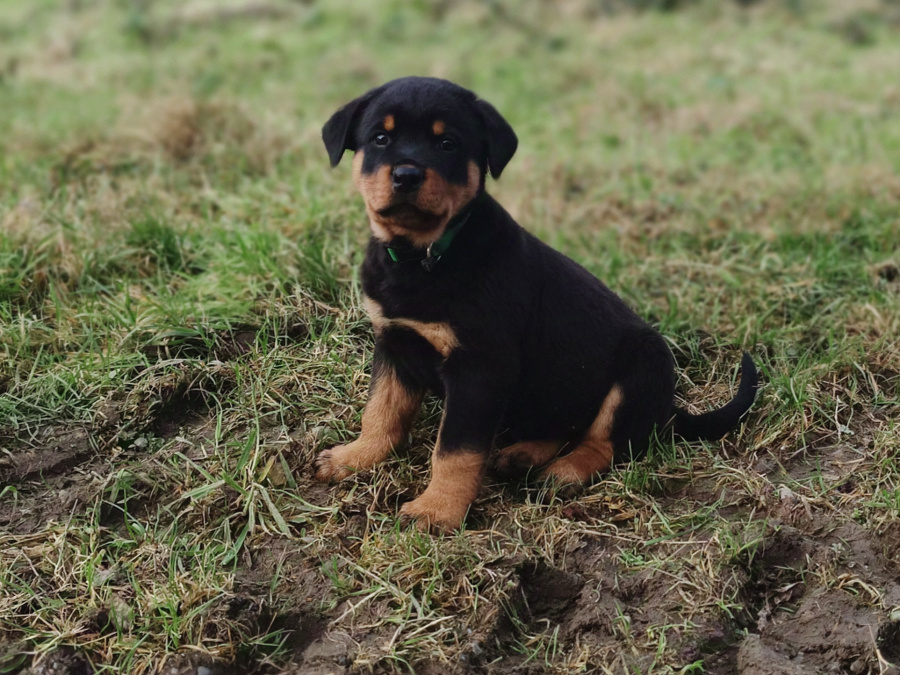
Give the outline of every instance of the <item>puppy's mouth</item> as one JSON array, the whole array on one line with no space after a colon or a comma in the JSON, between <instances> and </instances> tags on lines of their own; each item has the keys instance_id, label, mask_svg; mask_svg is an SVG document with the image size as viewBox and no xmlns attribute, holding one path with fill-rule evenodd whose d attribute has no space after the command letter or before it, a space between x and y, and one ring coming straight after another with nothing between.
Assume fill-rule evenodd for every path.
<instances>
[{"instance_id":1,"label":"puppy's mouth","mask_svg":"<svg viewBox=\"0 0 900 675\"><path fill-rule=\"evenodd\" d=\"M441 236L443 229L454 215L477 195L482 177L480 168L471 160L468 165L468 181L464 184L451 183L434 169L426 167L424 179L416 188L408 191L398 190L394 183L391 164L382 164L372 171L363 174L364 153L360 150L354 157L354 181L363 197L373 234L378 240L389 241L397 237L405 237L418 246L426 246Z\"/></svg>"},{"instance_id":2,"label":"puppy's mouth","mask_svg":"<svg viewBox=\"0 0 900 675\"><path fill-rule=\"evenodd\" d=\"M385 217L393 217L400 214L406 214L423 213L423 210L421 209L405 195L402 195L397 197L388 205L377 210L378 215Z\"/></svg>"},{"instance_id":3,"label":"puppy's mouth","mask_svg":"<svg viewBox=\"0 0 900 675\"><path fill-rule=\"evenodd\" d=\"M443 219L443 215L428 211L421 208L404 196L398 201L376 211L379 218L412 230L430 230L439 224Z\"/></svg>"}]
</instances>

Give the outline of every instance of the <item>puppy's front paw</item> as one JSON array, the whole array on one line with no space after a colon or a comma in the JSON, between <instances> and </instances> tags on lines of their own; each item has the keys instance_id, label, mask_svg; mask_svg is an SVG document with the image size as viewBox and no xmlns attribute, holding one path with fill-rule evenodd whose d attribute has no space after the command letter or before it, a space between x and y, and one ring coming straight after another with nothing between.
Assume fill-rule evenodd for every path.
<instances>
[{"instance_id":1,"label":"puppy's front paw","mask_svg":"<svg viewBox=\"0 0 900 675\"><path fill-rule=\"evenodd\" d=\"M336 446L321 452L316 459L316 479L323 482L335 482L345 479L356 471L355 461L357 453L351 444Z\"/></svg>"},{"instance_id":2,"label":"puppy's front paw","mask_svg":"<svg viewBox=\"0 0 900 675\"><path fill-rule=\"evenodd\" d=\"M552 486L556 494L562 497L572 497L578 494L582 490L584 482L576 467L572 465L567 456L555 460L540 472L539 477L543 480L549 482Z\"/></svg>"},{"instance_id":3,"label":"puppy's front paw","mask_svg":"<svg viewBox=\"0 0 900 675\"><path fill-rule=\"evenodd\" d=\"M403 505L400 510L401 517L404 522L414 522L420 530L449 533L460 527L468 511L469 503L457 500L449 500L427 488L419 497Z\"/></svg>"}]
</instances>

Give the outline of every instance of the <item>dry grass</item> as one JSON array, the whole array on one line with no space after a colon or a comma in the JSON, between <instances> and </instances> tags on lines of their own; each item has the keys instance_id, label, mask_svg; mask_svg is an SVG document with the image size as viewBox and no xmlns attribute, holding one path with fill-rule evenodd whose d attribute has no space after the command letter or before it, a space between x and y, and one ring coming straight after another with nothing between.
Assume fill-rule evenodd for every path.
<instances>
[{"instance_id":1,"label":"dry grass","mask_svg":"<svg viewBox=\"0 0 900 675\"><path fill-rule=\"evenodd\" d=\"M882 673L898 661L900 477L897 468L900 397L900 198L896 23L892 3L681 2L677 11L634 11L637 2L483 3L455 0L417 8L389 2L371 11L347 3L98 2L6 3L0 9L0 530L0 673L173 672L477 672L734 673L803 672ZM373 344L354 272L366 237L363 212L344 168L329 172L318 129L335 107L379 81L410 73L449 77L485 95L509 118L522 139L519 153L492 191L523 224L603 278L667 336L678 361L684 405L702 411L729 397L741 349L750 349L761 366L765 388L746 426L718 445L658 444L649 459L611 473L576 499L562 500L542 485L487 484L461 533L434 538L399 526L396 511L424 485L441 404L430 400L406 452L374 471L329 488L311 479L314 454L357 434Z\"/></svg>"}]
</instances>

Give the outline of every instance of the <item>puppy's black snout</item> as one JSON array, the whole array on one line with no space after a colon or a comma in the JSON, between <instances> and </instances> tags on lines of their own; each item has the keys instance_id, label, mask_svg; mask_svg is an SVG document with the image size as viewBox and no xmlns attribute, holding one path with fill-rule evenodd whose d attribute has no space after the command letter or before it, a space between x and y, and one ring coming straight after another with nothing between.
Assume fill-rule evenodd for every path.
<instances>
[{"instance_id":1,"label":"puppy's black snout","mask_svg":"<svg viewBox=\"0 0 900 675\"><path fill-rule=\"evenodd\" d=\"M405 164L393 167L391 174L393 188L396 192L405 193L410 193L418 189L424 181L425 176L425 172L422 168L412 165Z\"/></svg>"}]
</instances>

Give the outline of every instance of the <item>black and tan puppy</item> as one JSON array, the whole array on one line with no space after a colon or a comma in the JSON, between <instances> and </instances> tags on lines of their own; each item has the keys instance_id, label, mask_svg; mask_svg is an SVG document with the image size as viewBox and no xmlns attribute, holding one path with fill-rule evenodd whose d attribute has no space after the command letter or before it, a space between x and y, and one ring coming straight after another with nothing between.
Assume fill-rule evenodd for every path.
<instances>
[{"instance_id":1,"label":"black and tan puppy","mask_svg":"<svg viewBox=\"0 0 900 675\"><path fill-rule=\"evenodd\" d=\"M458 527L478 492L493 444L499 444L498 468L539 467L543 476L568 484L583 484L616 461L642 456L654 429L672 423L676 433L687 439L718 439L734 426L754 402L758 376L751 358L745 354L737 397L722 408L696 417L674 407L675 374L672 356L663 338L592 274L523 230L483 188L488 171L497 178L517 149L517 137L496 109L464 88L439 79L410 77L389 82L342 107L325 125L322 136L334 167L347 149L355 152L352 175L363 197L373 233L362 268L362 285L376 337L371 387L358 440L322 452L317 459L317 477L328 482L374 466L405 441L424 394L431 390L444 398L445 409L432 459L432 479L425 492L400 510L423 526L447 530Z\"/></svg>"}]
</instances>

